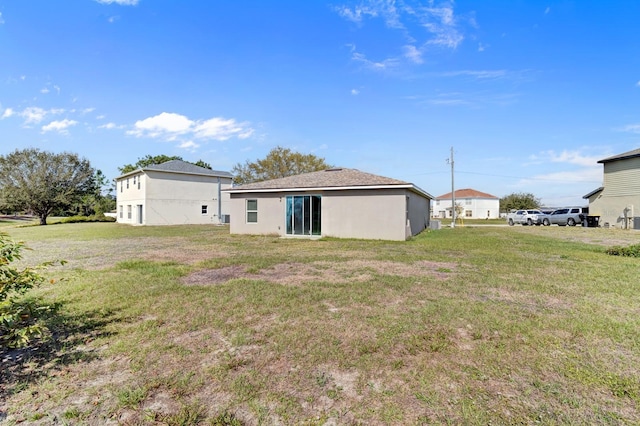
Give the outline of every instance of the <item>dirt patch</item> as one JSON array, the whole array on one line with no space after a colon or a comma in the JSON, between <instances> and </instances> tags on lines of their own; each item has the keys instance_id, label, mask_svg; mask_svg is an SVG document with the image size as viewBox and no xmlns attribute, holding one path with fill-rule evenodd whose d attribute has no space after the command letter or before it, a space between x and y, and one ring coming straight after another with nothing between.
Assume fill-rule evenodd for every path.
<instances>
[{"instance_id":1,"label":"dirt patch","mask_svg":"<svg viewBox=\"0 0 640 426\"><path fill-rule=\"evenodd\" d=\"M408 264L398 262L367 260L351 260L344 262L337 262L321 261L308 263L281 263L254 273L248 272L246 266L236 265L215 269L206 269L195 272L183 278L182 282L187 285L208 285L225 283L233 279L244 279L261 280L288 285L300 285L310 282L327 282L331 283L360 282L368 281L376 275L391 275L405 277L431 277L446 281L457 268L457 265L452 263L421 261Z\"/></svg>"}]
</instances>

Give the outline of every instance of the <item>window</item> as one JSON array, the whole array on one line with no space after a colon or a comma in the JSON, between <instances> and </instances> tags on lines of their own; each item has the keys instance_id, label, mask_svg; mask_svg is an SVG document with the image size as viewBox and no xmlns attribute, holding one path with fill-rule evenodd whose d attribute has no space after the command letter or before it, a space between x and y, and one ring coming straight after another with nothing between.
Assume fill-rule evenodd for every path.
<instances>
[{"instance_id":1,"label":"window","mask_svg":"<svg viewBox=\"0 0 640 426\"><path fill-rule=\"evenodd\" d=\"M286 235L321 235L321 195L304 196L286 196Z\"/></svg>"},{"instance_id":2,"label":"window","mask_svg":"<svg viewBox=\"0 0 640 426\"><path fill-rule=\"evenodd\" d=\"M126 183L126 188L129 189L129 178L127 178Z\"/></svg>"},{"instance_id":3,"label":"window","mask_svg":"<svg viewBox=\"0 0 640 426\"><path fill-rule=\"evenodd\" d=\"M141 176L139 177L138 178L137 188L140 189L141 183Z\"/></svg>"},{"instance_id":4,"label":"window","mask_svg":"<svg viewBox=\"0 0 640 426\"><path fill-rule=\"evenodd\" d=\"M133 184L135 187L136 183L136 176L134 176L133 179Z\"/></svg>"},{"instance_id":5,"label":"window","mask_svg":"<svg viewBox=\"0 0 640 426\"><path fill-rule=\"evenodd\" d=\"M123 216L123 207L121 204L119 207L119 216L122 220Z\"/></svg>"},{"instance_id":6,"label":"window","mask_svg":"<svg viewBox=\"0 0 640 426\"><path fill-rule=\"evenodd\" d=\"M440 205L440 200L436 200L436 205Z\"/></svg>"},{"instance_id":7,"label":"window","mask_svg":"<svg viewBox=\"0 0 640 426\"><path fill-rule=\"evenodd\" d=\"M123 181L121 181L120 184L120 192L124 191L123 190Z\"/></svg>"},{"instance_id":8,"label":"window","mask_svg":"<svg viewBox=\"0 0 640 426\"><path fill-rule=\"evenodd\" d=\"M472 204L472 200L470 199L465 199L465 203L466 205L470 205Z\"/></svg>"},{"instance_id":9,"label":"window","mask_svg":"<svg viewBox=\"0 0 640 426\"><path fill-rule=\"evenodd\" d=\"M132 217L132 206L130 205L128 205L127 214L128 219L131 219Z\"/></svg>"},{"instance_id":10,"label":"window","mask_svg":"<svg viewBox=\"0 0 640 426\"><path fill-rule=\"evenodd\" d=\"M465 217L469 218L472 217L472 210L465 210Z\"/></svg>"},{"instance_id":11,"label":"window","mask_svg":"<svg viewBox=\"0 0 640 426\"><path fill-rule=\"evenodd\" d=\"M208 205L202 205L201 208L201 212L204 216L205 215L208 213Z\"/></svg>"},{"instance_id":12,"label":"window","mask_svg":"<svg viewBox=\"0 0 640 426\"><path fill-rule=\"evenodd\" d=\"M258 200L256 199L247 199L246 202L246 219L247 223L257 223L258 221Z\"/></svg>"}]
</instances>

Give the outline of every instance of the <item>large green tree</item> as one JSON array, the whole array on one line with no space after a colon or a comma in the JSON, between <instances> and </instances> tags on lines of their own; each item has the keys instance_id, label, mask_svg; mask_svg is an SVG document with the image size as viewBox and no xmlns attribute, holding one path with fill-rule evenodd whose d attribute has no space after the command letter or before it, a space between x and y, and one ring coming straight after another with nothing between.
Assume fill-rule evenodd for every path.
<instances>
[{"instance_id":1,"label":"large green tree","mask_svg":"<svg viewBox=\"0 0 640 426\"><path fill-rule=\"evenodd\" d=\"M325 162L324 158L319 157L312 154L303 154L295 152L290 149L277 146L269 152L265 158L251 162L247 160L244 164L239 163L234 166L231 173L234 175L234 182L238 184L243 184L260 181L285 177L305 173L323 170L333 167Z\"/></svg>"},{"instance_id":2,"label":"large green tree","mask_svg":"<svg viewBox=\"0 0 640 426\"><path fill-rule=\"evenodd\" d=\"M127 164L123 166L118 168L121 174L125 174L151 165L157 164L161 164L168 161L174 160L178 160L185 161L182 157L178 156L169 156L162 154L157 156L147 155L139 159L135 164ZM211 165L207 163L202 160L198 160L196 163L191 162L191 163L204 168L212 169Z\"/></svg>"},{"instance_id":3,"label":"large green tree","mask_svg":"<svg viewBox=\"0 0 640 426\"><path fill-rule=\"evenodd\" d=\"M500 211L507 212L511 210L528 209L535 209L540 208L541 204L540 199L535 197L532 193L524 193L513 193L503 197L500 200Z\"/></svg>"},{"instance_id":4,"label":"large green tree","mask_svg":"<svg viewBox=\"0 0 640 426\"><path fill-rule=\"evenodd\" d=\"M95 177L95 171L87 159L81 158L76 154L65 152L58 154L31 148L32 149L17 150L4 156L0 156L0 205L5 205L15 211L20 210L29 210L39 217L41 225L46 225L47 218L52 212L67 209L79 200L82 196L95 191L96 184Z\"/></svg>"}]
</instances>

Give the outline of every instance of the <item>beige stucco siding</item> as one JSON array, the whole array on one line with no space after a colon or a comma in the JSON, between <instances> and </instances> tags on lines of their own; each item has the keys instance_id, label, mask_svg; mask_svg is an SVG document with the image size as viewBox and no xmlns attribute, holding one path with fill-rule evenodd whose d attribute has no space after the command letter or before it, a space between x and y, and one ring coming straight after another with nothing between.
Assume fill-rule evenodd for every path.
<instances>
[{"instance_id":1,"label":"beige stucco siding","mask_svg":"<svg viewBox=\"0 0 640 426\"><path fill-rule=\"evenodd\" d=\"M406 240L406 199L404 190L356 190L352 191L333 191L322 198L322 235L346 238L358 238L396 240Z\"/></svg>"},{"instance_id":2,"label":"beige stucco siding","mask_svg":"<svg viewBox=\"0 0 640 426\"><path fill-rule=\"evenodd\" d=\"M267 235L272 234L285 235L284 224L285 200L280 194L266 194L231 194L230 213L231 211L230 233L237 234ZM254 199L258 200L257 211L257 223L248 223L246 212L246 199Z\"/></svg>"},{"instance_id":3,"label":"beige stucco siding","mask_svg":"<svg viewBox=\"0 0 640 426\"><path fill-rule=\"evenodd\" d=\"M321 235L330 237L399 240L404 240L409 236L417 234L428 226L429 216L429 200L405 189L377 189L375 190L339 190L304 192L248 193L231 193L231 216L230 233L235 234L275 234L286 237L286 197L298 195L321 195ZM258 223L247 223L246 203L247 199L256 199L258 203ZM409 222L407 222L407 197L409 201Z\"/></svg>"},{"instance_id":4,"label":"beige stucco siding","mask_svg":"<svg viewBox=\"0 0 640 426\"><path fill-rule=\"evenodd\" d=\"M216 224L220 222L218 214L218 199L220 195L222 215L229 214L230 204L230 198L228 193L222 192L219 196L218 189L218 177L159 172L153 171L146 172L120 179L117 183L117 196L118 214L117 221L121 223L151 225L204 224ZM231 178L220 178L221 189L231 188ZM206 205L206 213L201 212ZM132 213L129 218L129 205Z\"/></svg>"},{"instance_id":5,"label":"beige stucco siding","mask_svg":"<svg viewBox=\"0 0 640 426\"><path fill-rule=\"evenodd\" d=\"M410 234L406 236L408 237L416 235L428 227L431 214L430 209L430 200L411 191L404 191L410 199L409 204L409 228Z\"/></svg>"}]
</instances>

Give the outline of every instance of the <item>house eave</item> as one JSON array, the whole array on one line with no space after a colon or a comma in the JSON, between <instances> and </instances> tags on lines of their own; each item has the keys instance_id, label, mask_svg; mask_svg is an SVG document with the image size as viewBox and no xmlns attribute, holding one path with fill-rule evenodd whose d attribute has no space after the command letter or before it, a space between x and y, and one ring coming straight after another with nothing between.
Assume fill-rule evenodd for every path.
<instances>
[{"instance_id":1,"label":"house eave","mask_svg":"<svg viewBox=\"0 0 640 426\"><path fill-rule=\"evenodd\" d=\"M600 187L590 192L582 197L584 199L588 199L592 196L604 190L604 187Z\"/></svg>"},{"instance_id":2,"label":"house eave","mask_svg":"<svg viewBox=\"0 0 640 426\"><path fill-rule=\"evenodd\" d=\"M177 171L162 170L152 169L140 168L135 170L117 177L114 179L117 181L122 179L133 175L142 173L146 174L149 172L166 173L170 174L194 176L215 177L223 178L232 179L232 176L223 174L222 173L218 174L192 173L191 172Z\"/></svg>"},{"instance_id":3,"label":"house eave","mask_svg":"<svg viewBox=\"0 0 640 426\"><path fill-rule=\"evenodd\" d=\"M238 189L230 188L222 190L231 194L254 193L275 193L284 192L288 193L297 192L332 191L359 190L401 189L407 189L424 197L430 199L434 199L431 195L417 186L410 184L404 185L382 185L360 186L321 187L323 186L313 187L274 188L256 189Z\"/></svg>"}]
</instances>

